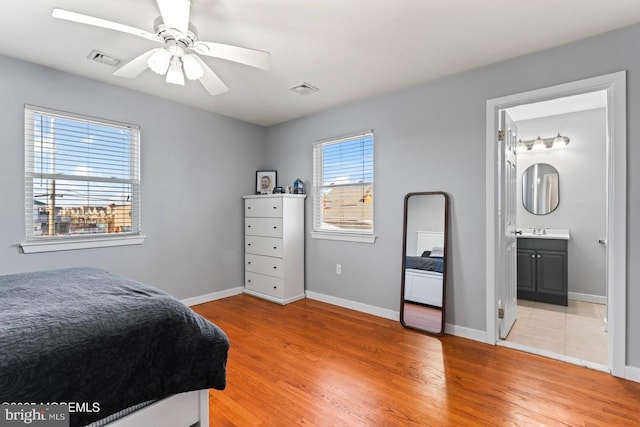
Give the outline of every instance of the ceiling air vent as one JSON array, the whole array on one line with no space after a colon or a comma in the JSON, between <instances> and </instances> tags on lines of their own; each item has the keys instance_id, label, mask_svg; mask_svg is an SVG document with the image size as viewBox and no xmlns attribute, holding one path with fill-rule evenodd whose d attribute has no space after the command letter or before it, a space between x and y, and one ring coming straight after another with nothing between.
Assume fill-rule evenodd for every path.
<instances>
[{"instance_id":1,"label":"ceiling air vent","mask_svg":"<svg viewBox=\"0 0 640 427\"><path fill-rule=\"evenodd\" d=\"M319 89L305 82L302 83L297 85L290 88L290 90L300 95L306 95L319 91Z\"/></svg>"},{"instance_id":2,"label":"ceiling air vent","mask_svg":"<svg viewBox=\"0 0 640 427\"><path fill-rule=\"evenodd\" d=\"M106 53L94 49L90 53L87 58L94 61L107 65L114 67L117 67L122 61L122 60Z\"/></svg>"}]
</instances>

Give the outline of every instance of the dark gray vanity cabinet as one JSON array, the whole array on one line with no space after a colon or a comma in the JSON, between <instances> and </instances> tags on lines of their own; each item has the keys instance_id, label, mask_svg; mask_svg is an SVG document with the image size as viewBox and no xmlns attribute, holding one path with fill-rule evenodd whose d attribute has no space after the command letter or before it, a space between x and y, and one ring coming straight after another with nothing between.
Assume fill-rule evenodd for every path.
<instances>
[{"instance_id":1,"label":"dark gray vanity cabinet","mask_svg":"<svg viewBox=\"0 0 640 427\"><path fill-rule=\"evenodd\" d=\"M517 298L567 306L568 288L567 240L561 239L518 238L517 245Z\"/></svg>"}]
</instances>

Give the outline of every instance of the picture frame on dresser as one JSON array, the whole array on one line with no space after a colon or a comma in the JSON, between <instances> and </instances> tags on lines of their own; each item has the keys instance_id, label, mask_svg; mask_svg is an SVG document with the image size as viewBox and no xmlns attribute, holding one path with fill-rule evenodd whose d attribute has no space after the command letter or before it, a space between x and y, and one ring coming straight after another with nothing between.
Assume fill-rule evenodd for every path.
<instances>
[{"instance_id":1,"label":"picture frame on dresser","mask_svg":"<svg viewBox=\"0 0 640 427\"><path fill-rule=\"evenodd\" d=\"M256 194L273 194L274 189L277 185L277 171L273 170L257 170L256 173Z\"/></svg>"}]
</instances>

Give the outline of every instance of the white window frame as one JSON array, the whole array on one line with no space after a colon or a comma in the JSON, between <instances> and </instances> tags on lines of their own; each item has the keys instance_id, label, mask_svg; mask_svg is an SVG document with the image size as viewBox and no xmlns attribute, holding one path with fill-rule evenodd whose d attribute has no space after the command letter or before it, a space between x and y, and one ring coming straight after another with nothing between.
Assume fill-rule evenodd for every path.
<instances>
[{"instance_id":1,"label":"white window frame","mask_svg":"<svg viewBox=\"0 0 640 427\"><path fill-rule=\"evenodd\" d=\"M342 137L319 141L314 142L313 149L313 230L311 233L312 238L317 239L347 241L361 243L375 243L376 237L374 233L375 228L375 190L374 186L375 176L375 142L373 131L367 131ZM363 138L372 137L373 158L372 179L369 183L373 190L372 223L371 230L355 231L357 230L349 231L344 230L338 231L325 229L318 226L321 221L318 217L322 213L323 190L325 187L321 185L323 181L322 173L323 169L323 161L320 148L326 145L352 141Z\"/></svg>"},{"instance_id":2,"label":"white window frame","mask_svg":"<svg viewBox=\"0 0 640 427\"><path fill-rule=\"evenodd\" d=\"M145 237L141 232L140 209L140 128L136 125L124 123L25 104L25 113L25 241L19 244L24 253L33 253L117 246L138 245L144 242ZM67 235L45 236L33 236L33 213L34 206L33 181L35 177L34 152L35 141L31 136L29 119L36 114L55 117L105 126L125 128L131 131L130 144L130 174L127 182L132 185L131 204L131 232L119 233L113 235L101 234L82 234L77 236ZM74 179L67 176L62 177L66 179Z\"/></svg>"}]
</instances>

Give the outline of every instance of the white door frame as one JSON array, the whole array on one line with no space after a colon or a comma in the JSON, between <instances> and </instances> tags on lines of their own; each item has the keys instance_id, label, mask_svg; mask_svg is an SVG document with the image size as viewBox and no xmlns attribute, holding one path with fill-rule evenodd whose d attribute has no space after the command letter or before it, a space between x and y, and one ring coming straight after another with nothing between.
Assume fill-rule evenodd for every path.
<instances>
[{"instance_id":1,"label":"white door frame","mask_svg":"<svg viewBox=\"0 0 640 427\"><path fill-rule=\"evenodd\" d=\"M626 121L626 70L605 75L488 100L486 104L486 282L487 290L486 309L487 343L494 345L498 342L497 288L506 284L498 282L505 276L497 271L501 255L498 245L499 232L498 225L497 195L498 183L497 163L498 157L496 141L499 110L525 104L601 90L606 90L608 103L607 114L607 252L607 293L608 297L607 316L609 331L609 367L613 376L624 377L626 360L626 236L627 174L626 170L627 148Z\"/></svg>"}]
</instances>

